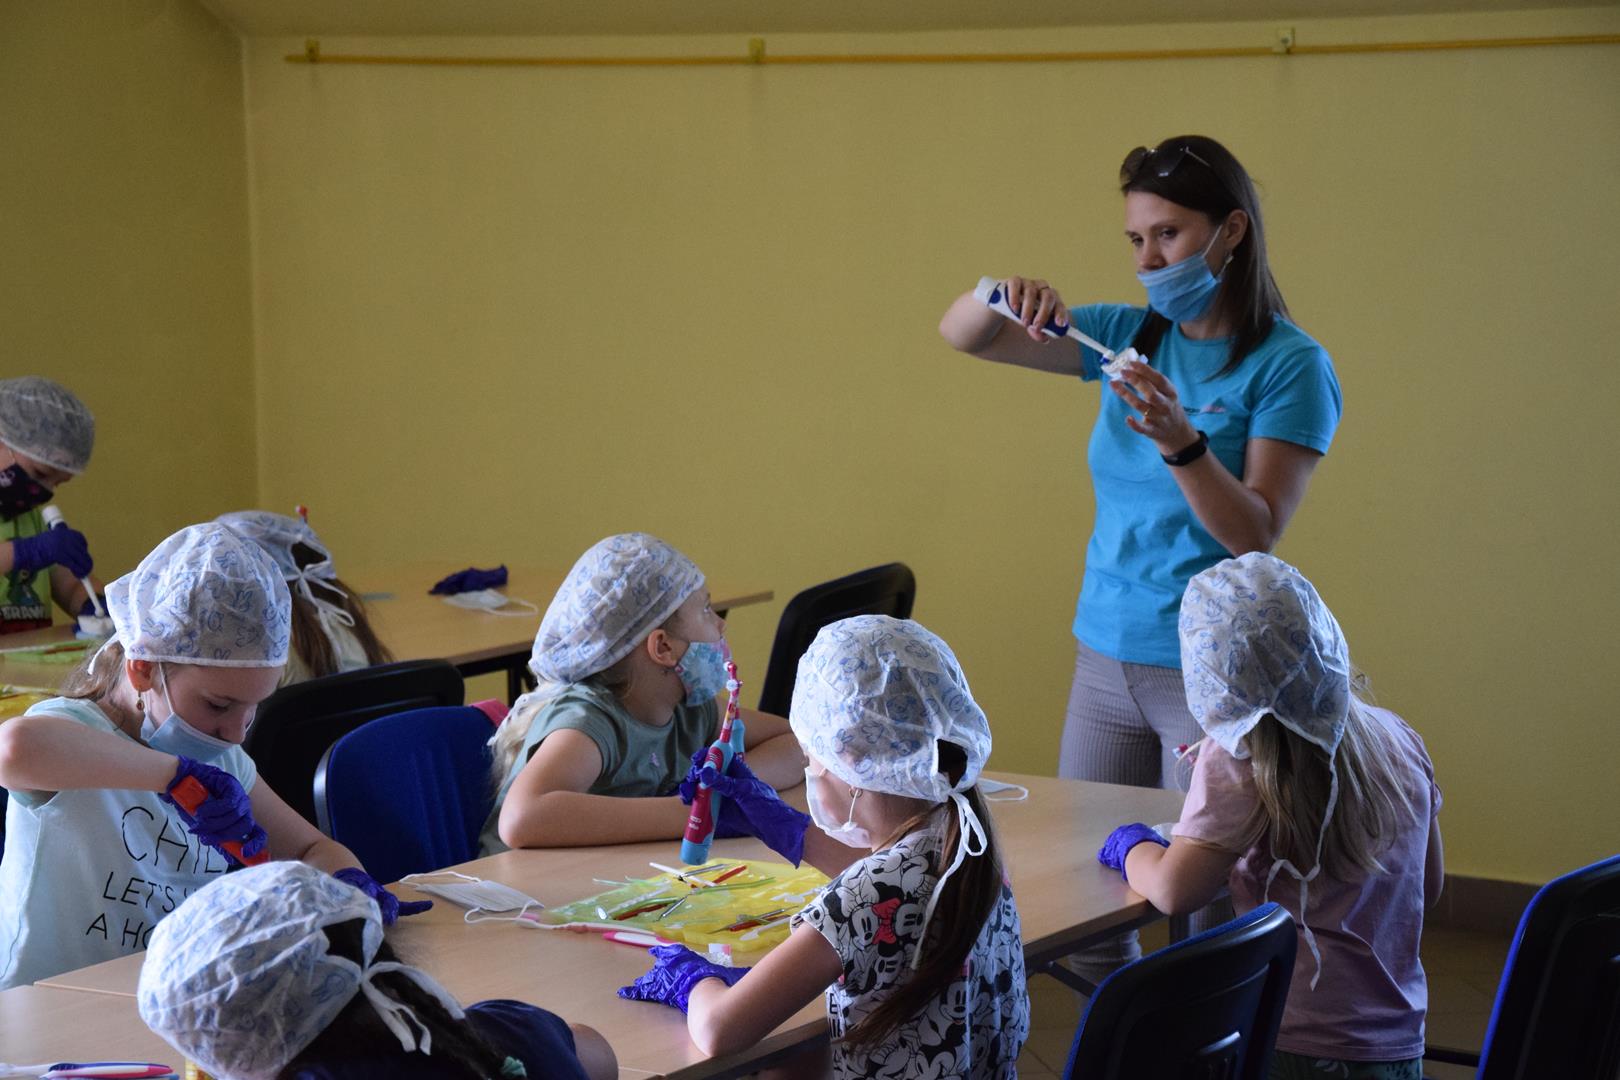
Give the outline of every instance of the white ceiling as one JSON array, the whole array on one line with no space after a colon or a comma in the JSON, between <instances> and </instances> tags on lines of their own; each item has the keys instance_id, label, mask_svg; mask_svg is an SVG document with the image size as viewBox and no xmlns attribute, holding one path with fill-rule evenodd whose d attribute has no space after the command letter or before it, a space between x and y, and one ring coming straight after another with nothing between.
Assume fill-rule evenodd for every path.
<instances>
[{"instance_id":1,"label":"white ceiling","mask_svg":"<svg viewBox=\"0 0 1620 1080\"><path fill-rule=\"evenodd\" d=\"M1567 7L1582 0L1218 0L898 0L557 0L201 0L223 20L247 36L357 35L361 36L747 34L806 32L885 32L1181 22L1290 20L1311 18L1498 11Z\"/></svg>"}]
</instances>

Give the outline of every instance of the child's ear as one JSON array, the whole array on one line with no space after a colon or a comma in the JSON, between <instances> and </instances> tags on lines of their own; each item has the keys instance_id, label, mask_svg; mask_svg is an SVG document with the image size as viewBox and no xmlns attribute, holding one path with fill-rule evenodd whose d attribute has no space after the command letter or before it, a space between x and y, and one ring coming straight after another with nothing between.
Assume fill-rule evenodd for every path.
<instances>
[{"instance_id":1,"label":"child's ear","mask_svg":"<svg viewBox=\"0 0 1620 1080\"><path fill-rule=\"evenodd\" d=\"M644 645L650 658L658 665L672 668L677 662L673 639L663 628L652 630Z\"/></svg>"},{"instance_id":2,"label":"child's ear","mask_svg":"<svg viewBox=\"0 0 1620 1080\"><path fill-rule=\"evenodd\" d=\"M126 677L137 693L144 693L152 689L155 684L156 666L152 661L137 659L126 660Z\"/></svg>"}]
</instances>

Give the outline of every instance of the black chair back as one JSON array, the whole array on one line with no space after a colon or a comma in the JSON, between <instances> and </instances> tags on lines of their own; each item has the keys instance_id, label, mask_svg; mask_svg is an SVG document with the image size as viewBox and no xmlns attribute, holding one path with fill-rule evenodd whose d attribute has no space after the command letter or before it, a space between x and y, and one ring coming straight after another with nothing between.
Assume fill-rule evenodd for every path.
<instances>
[{"instance_id":1,"label":"black chair back","mask_svg":"<svg viewBox=\"0 0 1620 1080\"><path fill-rule=\"evenodd\" d=\"M281 798L313 824L318 824L313 797L314 778L323 754L339 737L378 717L417 708L464 704L464 680L453 664L443 660L414 660L370 667L294 684L278 690L262 703L244 741L244 748L258 766L259 775Z\"/></svg>"},{"instance_id":2,"label":"black chair back","mask_svg":"<svg viewBox=\"0 0 1620 1080\"><path fill-rule=\"evenodd\" d=\"M1064 1076L1092 1080L1133 1080L1150 1077L1166 1080L1265 1080L1287 998L1297 945L1297 930L1287 910L1270 902L1237 919L1149 955L1114 972L1099 985L1077 1033Z\"/></svg>"},{"instance_id":3,"label":"black chair back","mask_svg":"<svg viewBox=\"0 0 1620 1080\"><path fill-rule=\"evenodd\" d=\"M786 717L790 704L799 660L823 626L860 614L880 614L909 619L916 594L915 576L906 565L897 562L865 570L803 590L787 604L779 622L762 687L758 707L760 711Z\"/></svg>"},{"instance_id":4,"label":"black chair back","mask_svg":"<svg viewBox=\"0 0 1620 1080\"><path fill-rule=\"evenodd\" d=\"M1521 919L1504 972L1482 1050L1479 1080L1528 1080L1533 1077L1557 1077L1561 1080L1612 1080L1620 1075L1620 854L1549 882L1532 899Z\"/></svg>"}]
</instances>

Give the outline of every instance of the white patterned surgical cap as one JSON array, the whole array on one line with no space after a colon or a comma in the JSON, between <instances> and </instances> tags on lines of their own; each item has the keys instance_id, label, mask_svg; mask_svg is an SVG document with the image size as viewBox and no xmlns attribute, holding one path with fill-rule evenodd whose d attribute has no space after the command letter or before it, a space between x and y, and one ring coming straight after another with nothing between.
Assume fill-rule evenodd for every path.
<instances>
[{"instance_id":1,"label":"white patterned surgical cap","mask_svg":"<svg viewBox=\"0 0 1620 1080\"><path fill-rule=\"evenodd\" d=\"M141 1019L176 1050L222 1080L270 1080L315 1040L357 994L363 993L406 1049L432 1050L418 1038L426 1033L414 1012L374 985L372 976L389 971L402 972L435 996L459 1019L463 1011L441 986L419 970L393 962L373 963L384 934L377 903L360 890L305 863L283 859L215 878L157 924L145 955L136 992ZM355 920L363 921L361 962L330 954L325 928Z\"/></svg>"},{"instance_id":2,"label":"white patterned surgical cap","mask_svg":"<svg viewBox=\"0 0 1620 1080\"><path fill-rule=\"evenodd\" d=\"M86 406L73 393L54 381L36 376L0 379L0 442L14 450L47 465L75 475L82 473L89 463L95 436L94 418Z\"/></svg>"},{"instance_id":3,"label":"white patterned surgical cap","mask_svg":"<svg viewBox=\"0 0 1620 1080\"><path fill-rule=\"evenodd\" d=\"M811 756L852 787L939 802L974 785L992 749L987 717L975 701L959 664L947 643L916 622L879 615L861 615L824 626L799 662L789 715L792 730ZM955 787L939 770L938 745L940 740L958 744L965 752L968 766Z\"/></svg>"},{"instance_id":4,"label":"white patterned surgical cap","mask_svg":"<svg viewBox=\"0 0 1620 1080\"><path fill-rule=\"evenodd\" d=\"M1179 620L1184 685L1190 711L1207 735L1238 759L1250 756L1242 740L1266 714L1331 754L1342 736L1349 712L1351 674L1347 643L1338 624L1310 582L1293 567L1269 554L1253 552L1219 563L1192 578L1183 596Z\"/></svg>"},{"instance_id":5,"label":"white patterned surgical cap","mask_svg":"<svg viewBox=\"0 0 1620 1080\"><path fill-rule=\"evenodd\" d=\"M692 561L664 541L645 533L628 533L607 537L589 548L574 565L544 615L531 651L530 669L543 684L576 683L615 664L671 616L687 598L704 585L704 576Z\"/></svg>"},{"instance_id":6,"label":"white patterned surgical cap","mask_svg":"<svg viewBox=\"0 0 1620 1080\"><path fill-rule=\"evenodd\" d=\"M115 580L106 590L107 607L127 658L225 667L278 667L287 663L290 635L290 594L274 561L260 547L224 525L213 522L186 527L163 541L130 573Z\"/></svg>"}]
</instances>

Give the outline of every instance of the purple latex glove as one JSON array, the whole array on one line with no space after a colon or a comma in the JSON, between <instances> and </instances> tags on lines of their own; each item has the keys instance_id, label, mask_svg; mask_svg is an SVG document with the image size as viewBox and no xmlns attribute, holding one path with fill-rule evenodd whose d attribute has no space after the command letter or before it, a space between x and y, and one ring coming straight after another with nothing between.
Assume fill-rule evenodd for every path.
<instances>
[{"instance_id":1,"label":"purple latex glove","mask_svg":"<svg viewBox=\"0 0 1620 1080\"><path fill-rule=\"evenodd\" d=\"M709 748L706 744L692 753L690 770L672 794L677 794L685 805L691 805L696 793ZM721 819L716 823L715 838L720 839L753 836L752 832L739 824L734 818L728 820L722 807ZM740 757L734 758L728 775L737 775L737 767L747 768Z\"/></svg>"},{"instance_id":2,"label":"purple latex glove","mask_svg":"<svg viewBox=\"0 0 1620 1080\"><path fill-rule=\"evenodd\" d=\"M751 968L730 968L711 963L683 945L672 944L651 948L650 953L655 962L650 970L630 985L619 989L618 996L630 1000L657 1002L677 1008L683 1013L687 1012L691 991L698 982L708 978L719 978L729 986L736 984Z\"/></svg>"},{"instance_id":3,"label":"purple latex glove","mask_svg":"<svg viewBox=\"0 0 1620 1080\"><path fill-rule=\"evenodd\" d=\"M26 571L38 571L54 565L62 565L76 577L85 577L91 573L93 566L85 535L65 525L48 529L34 536L12 540L14 569Z\"/></svg>"},{"instance_id":4,"label":"purple latex glove","mask_svg":"<svg viewBox=\"0 0 1620 1080\"><path fill-rule=\"evenodd\" d=\"M508 574L506 566L502 565L488 570L482 570L472 567L450 574L436 583L430 590L430 594L445 595L499 587L507 584Z\"/></svg>"},{"instance_id":5,"label":"purple latex glove","mask_svg":"<svg viewBox=\"0 0 1620 1080\"><path fill-rule=\"evenodd\" d=\"M701 780L724 797L717 826L717 835L748 835L756 837L797 867L801 862L806 831L812 822L810 817L785 803L771 786L758 779L744 761L734 760L727 775L720 775L711 765L700 771Z\"/></svg>"},{"instance_id":6,"label":"purple latex glove","mask_svg":"<svg viewBox=\"0 0 1620 1080\"><path fill-rule=\"evenodd\" d=\"M1125 860L1128 853L1137 843L1152 842L1168 848L1169 842L1154 829L1143 823L1131 823L1117 828L1110 834L1098 852L1098 862L1119 872L1128 884L1125 868Z\"/></svg>"},{"instance_id":7,"label":"purple latex glove","mask_svg":"<svg viewBox=\"0 0 1620 1080\"><path fill-rule=\"evenodd\" d=\"M425 912L433 906L433 901L401 901L360 867L350 867L334 872L334 877L360 890L377 902L384 927L391 926L401 917Z\"/></svg>"},{"instance_id":8,"label":"purple latex glove","mask_svg":"<svg viewBox=\"0 0 1620 1080\"><path fill-rule=\"evenodd\" d=\"M201 840L236 862L236 858L221 845L231 841L241 843L243 857L252 858L267 846L267 835L252 817L250 798L237 779L228 772L181 755L178 759L178 768L166 792L159 796L172 805L189 830ZM195 778L209 794L194 814L179 805L168 793L186 777Z\"/></svg>"}]
</instances>

